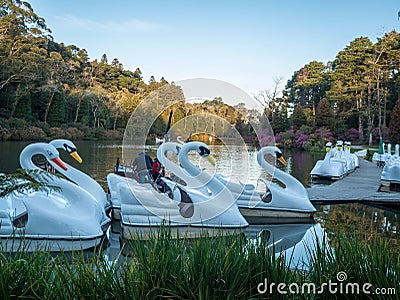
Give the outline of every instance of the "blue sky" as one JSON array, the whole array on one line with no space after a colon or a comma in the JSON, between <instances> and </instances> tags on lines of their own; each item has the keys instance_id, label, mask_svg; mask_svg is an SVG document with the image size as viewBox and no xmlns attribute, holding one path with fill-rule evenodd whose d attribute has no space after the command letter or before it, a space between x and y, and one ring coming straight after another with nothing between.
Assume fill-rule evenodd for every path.
<instances>
[{"instance_id":1,"label":"blue sky","mask_svg":"<svg viewBox=\"0 0 400 300\"><path fill-rule=\"evenodd\" d=\"M266 89L272 90L275 78L282 78L282 87L297 69L314 60L326 62L334 59L337 53L357 37L367 36L374 42L386 32L393 30L400 31L400 22L397 17L400 6L399 0L372 1L368 0L290 1L286 0L224 1L174 1L117 0L111 1L89 0L28 0L37 14L45 19L56 41L74 45L87 50L91 59L100 59L103 53L107 54L110 63L116 56L125 68L132 70L140 67L146 82L153 74L158 81L163 75L169 82L193 78L211 78L226 81L242 89L251 95Z\"/></svg>"}]
</instances>

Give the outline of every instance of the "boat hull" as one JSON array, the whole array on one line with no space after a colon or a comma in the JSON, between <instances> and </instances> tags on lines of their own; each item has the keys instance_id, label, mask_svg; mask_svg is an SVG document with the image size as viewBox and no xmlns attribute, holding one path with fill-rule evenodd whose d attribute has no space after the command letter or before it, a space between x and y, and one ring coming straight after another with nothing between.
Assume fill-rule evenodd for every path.
<instances>
[{"instance_id":1,"label":"boat hull","mask_svg":"<svg viewBox=\"0 0 400 300\"><path fill-rule=\"evenodd\" d=\"M101 235L88 238L48 238L39 236L33 237L25 236L21 236L1 237L0 244L0 250L6 252L19 252L23 251L27 252L42 251L49 251L54 252L67 251L86 250L94 248L102 244L106 239L106 235Z\"/></svg>"},{"instance_id":2,"label":"boat hull","mask_svg":"<svg viewBox=\"0 0 400 300\"><path fill-rule=\"evenodd\" d=\"M306 220L314 219L313 218L315 211L300 211L284 210L262 209L251 208L239 207L240 212L245 218L249 224L255 224L267 222L271 222L271 220L277 220L281 222L283 220L291 222L303 222Z\"/></svg>"}]
</instances>

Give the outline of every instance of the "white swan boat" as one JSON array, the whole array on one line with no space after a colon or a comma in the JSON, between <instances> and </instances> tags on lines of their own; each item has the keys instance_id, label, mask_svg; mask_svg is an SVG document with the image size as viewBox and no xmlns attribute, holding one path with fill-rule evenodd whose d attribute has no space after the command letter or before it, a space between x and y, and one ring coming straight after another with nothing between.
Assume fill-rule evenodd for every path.
<instances>
[{"instance_id":1,"label":"white swan boat","mask_svg":"<svg viewBox=\"0 0 400 300\"><path fill-rule=\"evenodd\" d=\"M400 165L399 146L397 143L395 146L395 152L393 155L391 152L391 144L388 144L387 151L385 154L385 165L383 168L381 176L381 181L383 182L387 182L396 183L396 184L400 183Z\"/></svg>"},{"instance_id":2,"label":"white swan boat","mask_svg":"<svg viewBox=\"0 0 400 300\"><path fill-rule=\"evenodd\" d=\"M257 155L258 164L270 175L278 182L268 182L261 178L259 180L266 182L267 190L259 194L261 199L255 206L253 203L241 198L238 199L238 205L242 213L248 218L252 217L255 221L259 218L259 222L266 217L291 218L312 218L316 210L310 201L306 190L302 183L293 176L269 164L265 158L265 155L270 155L284 164L286 163L279 148L272 146L267 146L260 149Z\"/></svg>"},{"instance_id":3,"label":"white swan boat","mask_svg":"<svg viewBox=\"0 0 400 300\"><path fill-rule=\"evenodd\" d=\"M397 162L392 162L385 164L384 168L383 169L381 177L381 181L386 181L396 183L400 183L400 163L399 161Z\"/></svg>"},{"instance_id":4,"label":"white swan boat","mask_svg":"<svg viewBox=\"0 0 400 300\"><path fill-rule=\"evenodd\" d=\"M309 200L306 190L302 184L291 175L276 168L271 165L265 160L264 155L269 154L285 163L280 150L276 147L265 147L260 150L257 157L259 165L275 178L283 183L286 187L281 187L278 183L269 182L261 178L268 188L261 193L257 192L255 186L251 184L243 184L239 182L232 182L226 177L220 174L214 176L201 171L198 167L191 163L188 158L189 151L195 151L201 155L202 152L210 152L208 146L201 142L191 142L183 144L171 143L172 142L161 145L156 156L164 165L189 186L205 194L213 194L227 189L232 195L243 216L249 221L254 222L262 222L268 218L311 218L316 210ZM166 159L163 153L167 150L179 149L176 151L179 159L180 167ZM215 183L221 182L223 186ZM201 180L197 179L201 176Z\"/></svg>"},{"instance_id":5,"label":"white swan boat","mask_svg":"<svg viewBox=\"0 0 400 300\"><path fill-rule=\"evenodd\" d=\"M28 250L34 250L41 246L50 251L68 251L76 249L88 249L98 245L104 237L104 229L108 227L110 221L104 214L104 210L88 192L71 182L53 175L50 183L60 187L61 191L41 192L32 191L25 193L15 192L0 199L0 233L3 249L10 251L17 250L21 243L28 245ZM46 143L33 143L23 149L20 155L20 166L27 170L40 169L31 161L34 155L42 155L50 162L57 164L61 168L67 171L67 167L61 160L55 147Z\"/></svg>"},{"instance_id":6,"label":"white swan boat","mask_svg":"<svg viewBox=\"0 0 400 300\"><path fill-rule=\"evenodd\" d=\"M111 205L104 190L97 181L85 173L64 162L64 163L67 168L66 170L62 168L53 162L51 160L49 163L60 173L73 182L90 193L99 204L105 210L106 214L111 210ZM64 139L55 139L50 142L55 148L64 150L76 160L80 163L82 163L82 159L77 152L76 147L72 141Z\"/></svg>"},{"instance_id":7,"label":"white swan boat","mask_svg":"<svg viewBox=\"0 0 400 300\"><path fill-rule=\"evenodd\" d=\"M349 170L352 171L357 168L359 167L359 160L358 156L354 153L351 153L351 142L347 141L345 143L344 152L347 157L347 161L348 159L350 161L350 165Z\"/></svg>"},{"instance_id":8,"label":"white swan boat","mask_svg":"<svg viewBox=\"0 0 400 300\"><path fill-rule=\"evenodd\" d=\"M336 147L332 148L332 143L329 141L326 145L326 150L327 152L323 160L318 160L313 168L310 172L312 179L320 179L320 178L333 180L337 180L341 179L348 174L353 171L358 167L358 159L356 155L350 153L350 145L348 141L344 148L343 145L343 141L337 141Z\"/></svg>"},{"instance_id":9,"label":"white swan boat","mask_svg":"<svg viewBox=\"0 0 400 300\"><path fill-rule=\"evenodd\" d=\"M188 186L184 186L166 178L162 178L158 185L163 185L163 192L159 191L152 182L138 183L135 179L123 177L115 174L108 174L107 179L112 203L120 203L121 230L123 238L130 239L135 238L136 233L142 233L144 229L152 230L152 228L167 225L178 229L175 233L187 236L196 236L201 232L206 231L217 234L224 232L241 230L249 225L243 217L234 202L233 195L216 180L209 188L211 193L205 193ZM164 167L168 168L168 162L160 160ZM204 179L200 175L197 179L200 184ZM166 150L165 142L162 149Z\"/></svg>"}]
</instances>

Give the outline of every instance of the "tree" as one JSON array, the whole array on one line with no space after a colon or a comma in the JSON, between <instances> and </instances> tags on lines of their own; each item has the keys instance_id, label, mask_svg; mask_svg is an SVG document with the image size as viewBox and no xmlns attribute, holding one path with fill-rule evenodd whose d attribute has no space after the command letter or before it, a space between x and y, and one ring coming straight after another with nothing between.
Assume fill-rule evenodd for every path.
<instances>
[{"instance_id":1,"label":"tree","mask_svg":"<svg viewBox=\"0 0 400 300\"><path fill-rule=\"evenodd\" d=\"M289 119L287 115L287 111L286 107L282 107L277 110L276 109L272 117L272 119L271 126L275 134L281 132L283 132L290 128L290 124Z\"/></svg>"},{"instance_id":2,"label":"tree","mask_svg":"<svg viewBox=\"0 0 400 300\"><path fill-rule=\"evenodd\" d=\"M281 92L280 86L281 84L282 78L274 78L274 83L275 83L272 91L270 90L265 90L258 93L259 94L255 96L256 101L258 101L264 108L264 112L267 117L270 121L272 121L272 117L274 113L281 105L280 101L278 100L282 100L282 98L278 98L278 96Z\"/></svg>"},{"instance_id":3,"label":"tree","mask_svg":"<svg viewBox=\"0 0 400 300\"><path fill-rule=\"evenodd\" d=\"M299 128L302 126L307 124L307 117L301 104L300 103L295 106L292 116L291 114L291 121L294 127Z\"/></svg>"},{"instance_id":4,"label":"tree","mask_svg":"<svg viewBox=\"0 0 400 300\"><path fill-rule=\"evenodd\" d=\"M75 122L79 122L85 125L90 125L90 104L89 99L92 93L86 92L81 95L80 109L77 111L76 120Z\"/></svg>"},{"instance_id":5,"label":"tree","mask_svg":"<svg viewBox=\"0 0 400 300\"><path fill-rule=\"evenodd\" d=\"M326 92L329 88L329 76L328 68L323 62L312 61L299 70L295 72L291 79L288 81L284 95L287 95L288 101L289 103L296 104L300 103L305 108L311 108L313 115L313 127L315 124L316 108L320 100L326 96Z\"/></svg>"},{"instance_id":6,"label":"tree","mask_svg":"<svg viewBox=\"0 0 400 300\"><path fill-rule=\"evenodd\" d=\"M400 99L399 99L396 104L391 114L391 119L389 127L389 138L391 143L396 144L400 144Z\"/></svg>"},{"instance_id":7,"label":"tree","mask_svg":"<svg viewBox=\"0 0 400 300\"><path fill-rule=\"evenodd\" d=\"M54 127L58 127L66 121L66 106L65 95L63 91L59 92L57 92L53 94L53 99L49 108L49 112L47 117L47 121L50 126Z\"/></svg>"},{"instance_id":8,"label":"tree","mask_svg":"<svg viewBox=\"0 0 400 300\"><path fill-rule=\"evenodd\" d=\"M21 95L16 108L14 112L13 117L17 118L24 119L29 122L33 121L32 120L31 98L30 92L26 92Z\"/></svg>"},{"instance_id":9,"label":"tree","mask_svg":"<svg viewBox=\"0 0 400 300\"><path fill-rule=\"evenodd\" d=\"M108 59L106 54L103 54L101 58L101 63L106 64L108 63Z\"/></svg>"},{"instance_id":10,"label":"tree","mask_svg":"<svg viewBox=\"0 0 400 300\"><path fill-rule=\"evenodd\" d=\"M331 74L332 84L331 88L327 94L328 99L335 101L338 108L338 116L344 119L354 116L358 119L358 129L360 133L360 139L363 139L363 126L366 109L366 102L369 92L368 86L370 85L369 79L370 75L367 62L371 56L373 45L371 41L366 37L359 37L354 40L339 53L332 64L332 70Z\"/></svg>"},{"instance_id":11,"label":"tree","mask_svg":"<svg viewBox=\"0 0 400 300\"><path fill-rule=\"evenodd\" d=\"M316 126L319 127L324 127L328 128L332 130L334 126L334 113L329 102L326 98L323 98L319 103L317 107L316 116Z\"/></svg>"},{"instance_id":12,"label":"tree","mask_svg":"<svg viewBox=\"0 0 400 300\"><path fill-rule=\"evenodd\" d=\"M243 138L255 137L255 133L253 127L252 127L250 122L246 122L246 120L242 117L238 117L236 123L235 122L235 127L236 129Z\"/></svg>"},{"instance_id":13,"label":"tree","mask_svg":"<svg viewBox=\"0 0 400 300\"><path fill-rule=\"evenodd\" d=\"M43 122L47 123L48 121L47 119L51 108L53 99L56 93L63 93L62 85L61 84L63 80L64 75L67 73L67 69L61 55L55 52L51 52L48 61L46 65L48 70L47 82L39 88L44 91L48 91L49 96L47 101L46 106ZM65 106L64 108L64 116L65 114Z\"/></svg>"},{"instance_id":14,"label":"tree","mask_svg":"<svg viewBox=\"0 0 400 300\"><path fill-rule=\"evenodd\" d=\"M391 31L383 36L382 38L378 38L378 43L375 45L376 51L379 55L379 59L376 63L377 66L375 74L376 78L377 92L376 96L379 104L379 112L378 127L382 126L384 129L387 125L387 119L388 111L396 104L397 96L395 92L396 88L398 75L400 70L400 34L395 31ZM384 107L381 109L381 104Z\"/></svg>"},{"instance_id":15,"label":"tree","mask_svg":"<svg viewBox=\"0 0 400 300\"><path fill-rule=\"evenodd\" d=\"M66 45L62 43L56 43L50 35L51 31L47 27L44 20L35 14L29 3L21 0L2 0L0 4L0 117L7 119L14 117L23 118L29 121L39 120L54 126L58 126L66 121L73 122L79 122L92 127L105 127L115 129L127 122L135 107L151 92L169 83L162 77L158 83L152 75L148 84L144 82L141 70L137 68L132 71L124 69L117 57L109 64L106 53L102 55L100 61L90 61L87 51L74 45Z\"/></svg>"},{"instance_id":16,"label":"tree","mask_svg":"<svg viewBox=\"0 0 400 300\"><path fill-rule=\"evenodd\" d=\"M45 24L44 19L40 18L34 13L30 4L24 1L12 0L2 0L0 6L0 107L2 107L3 111L8 113L7 117L11 117L18 105L20 90L30 90L43 76L41 67L46 64L47 53L46 44L50 39L49 35L50 31Z\"/></svg>"},{"instance_id":17,"label":"tree","mask_svg":"<svg viewBox=\"0 0 400 300\"><path fill-rule=\"evenodd\" d=\"M44 19L37 16L28 2L16 0L3 0L0 5L0 59L0 90L9 84L16 82L22 82L35 76L36 72L34 65L45 53L43 50L44 46L49 38L48 35L50 32L45 23Z\"/></svg>"}]
</instances>

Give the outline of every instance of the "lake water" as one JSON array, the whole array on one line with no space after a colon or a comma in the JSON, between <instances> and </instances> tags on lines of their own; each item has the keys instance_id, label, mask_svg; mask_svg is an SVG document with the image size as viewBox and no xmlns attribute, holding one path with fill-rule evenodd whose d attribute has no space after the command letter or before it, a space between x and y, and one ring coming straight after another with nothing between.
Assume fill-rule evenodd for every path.
<instances>
[{"instance_id":1,"label":"lake water","mask_svg":"<svg viewBox=\"0 0 400 300\"><path fill-rule=\"evenodd\" d=\"M334 238L339 233L355 233L366 242L377 236L390 240L400 249L399 234L398 228L400 215L398 211L367 206L360 204L340 204L342 205L317 206L317 212L315 218L316 224L290 224L266 225L262 227L250 226L246 231L255 238L261 231L268 232L268 236L275 235L275 242L281 234L281 248L293 251L293 246L297 244L295 250L301 255L304 251L300 245L306 240L312 241L315 234L321 237L325 235L330 238ZM243 182L256 184L259 177L265 175L263 170L258 166L256 159L257 151L253 149L248 149L247 154L243 154L243 148L234 148L227 151L222 146L211 147L212 158L207 160L203 159L199 161L197 157L193 156L194 160L209 171L226 174ZM105 189L107 188L106 179L107 174L112 172L117 158L122 156L122 143L107 141L80 141L75 143L83 160L81 166L65 153L61 151L60 155L62 159L87 173L98 181ZM290 173L298 179L306 186L310 186L310 178L309 173L317 160L323 157L324 153L314 153L293 151L283 151L284 156L288 163L284 170ZM19 165L19 154L28 142L1 142L0 147L0 172L6 173L14 171ZM156 146L148 146L148 152L154 159L156 152ZM247 161L242 159L236 157L247 157Z\"/></svg>"}]
</instances>

